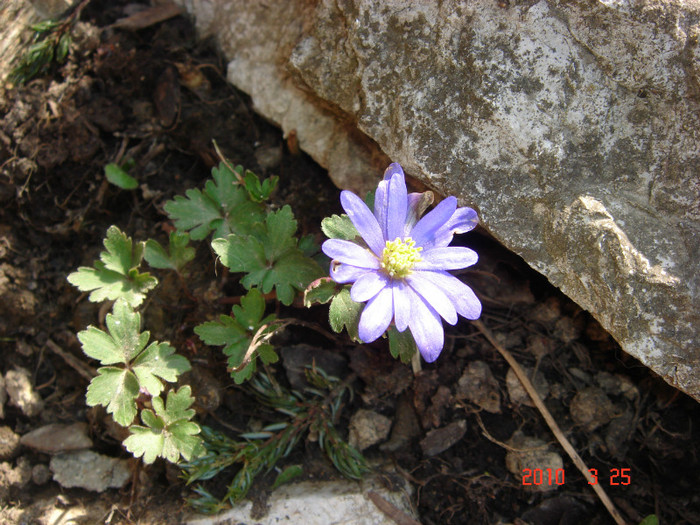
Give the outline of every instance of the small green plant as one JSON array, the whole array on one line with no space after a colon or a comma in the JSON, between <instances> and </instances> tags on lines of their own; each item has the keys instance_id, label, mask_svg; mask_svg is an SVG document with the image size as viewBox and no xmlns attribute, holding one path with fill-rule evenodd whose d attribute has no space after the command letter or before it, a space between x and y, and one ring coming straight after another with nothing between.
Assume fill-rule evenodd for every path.
<instances>
[{"instance_id":1,"label":"small green plant","mask_svg":"<svg viewBox=\"0 0 700 525\"><path fill-rule=\"evenodd\" d=\"M122 189L131 190L138 188L138 181L128 173L128 165L123 165L121 166L115 163L111 163L106 165L104 169L106 178L110 183Z\"/></svg>"},{"instance_id":2,"label":"small green plant","mask_svg":"<svg viewBox=\"0 0 700 525\"><path fill-rule=\"evenodd\" d=\"M222 315L217 320L206 322L195 327L194 332L207 344L213 346L224 346L223 352L228 358L228 366L232 376L236 383L240 384L252 377L256 370L256 355L265 364L271 364L278 361L278 356L272 344L260 342L266 336L274 333L276 316L271 314L263 318L265 307L265 303L262 293L256 288L252 288L247 295L241 298L241 305L234 305L232 309L232 316ZM255 348L255 354L251 356L247 354L251 348Z\"/></svg>"},{"instance_id":3,"label":"small green plant","mask_svg":"<svg viewBox=\"0 0 700 525\"><path fill-rule=\"evenodd\" d=\"M23 84L37 76L46 73L53 62L61 64L66 60L72 43L72 39L70 31L75 17L71 16L65 20L48 20L29 26L34 33L32 42L16 66L9 75L8 80L14 84Z\"/></svg>"},{"instance_id":4,"label":"small green plant","mask_svg":"<svg viewBox=\"0 0 700 525\"><path fill-rule=\"evenodd\" d=\"M151 402L155 412L144 408L141 413L141 419L146 426L132 425L130 429L131 434L124 442L125 447L136 457L143 457L145 463L151 463L158 457L162 457L175 464L181 456L186 460L190 460L203 452L201 440L197 435L200 431L200 426L190 420L196 415L194 410L190 408L194 401L189 386L183 386L178 391L169 391L165 405L160 397L154 397Z\"/></svg>"},{"instance_id":5,"label":"small green plant","mask_svg":"<svg viewBox=\"0 0 700 525\"><path fill-rule=\"evenodd\" d=\"M253 199L246 186L241 186L243 167L230 168L227 163L222 162L219 167L211 169L213 179L206 182L204 190L192 189L186 191L186 197L177 196L163 207L180 232L189 232L192 240L204 240L212 231L214 238L224 237L231 233L247 235L265 219L265 208L262 200ZM267 198L276 185L276 178L265 182Z\"/></svg>"},{"instance_id":6,"label":"small green plant","mask_svg":"<svg viewBox=\"0 0 700 525\"><path fill-rule=\"evenodd\" d=\"M240 467L222 503L198 486L200 497L193 503L202 510L213 511L243 498L257 475L273 468L311 431L322 449L343 475L357 479L368 469L361 454L342 440L335 426L344 400L352 390L316 368L307 372L310 387L302 393L285 390L274 382L272 366L280 359L270 338L295 319L280 319L274 314L266 314L267 301L275 300L289 306L306 290L306 305L335 293L338 286L327 279L317 259L322 256L312 236L297 237L297 223L289 205L275 210L268 202L278 182L277 176L261 181L254 173L224 162L212 170L212 179L206 182L203 189L191 189L163 205L176 229L170 233L167 248L154 239L135 242L115 226L110 227L103 242L105 249L91 267L81 267L67 279L94 302L114 301L111 313L106 316L104 329L92 325L77 335L87 356L99 362L98 374L88 386L87 404L104 406L117 423L130 429L123 445L135 456L150 464L160 457L177 464L184 459L187 482L209 479L226 467ZM196 257L196 247L190 243L210 238L209 247L248 293L236 299L230 314L220 313L192 328L205 345L222 347L232 379L273 411L287 417L258 431L232 438L196 424L192 389L186 385L175 387L182 374L190 369L189 361L167 342L150 341L149 331L141 331L142 314L136 308L145 308L147 295L159 281L140 267L145 260L155 270L176 272L190 301L185 308L194 308L207 302L191 295L187 287L187 267ZM115 164L104 168L110 181L123 189L133 186L126 172ZM299 465L292 465L280 472L276 485L301 474ZM320 285L308 289L312 282Z\"/></svg>"},{"instance_id":7,"label":"small green plant","mask_svg":"<svg viewBox=\"0 0 700 525\"><path fill-rule=\"evenodd\" d=\"M91 381L87 391L87 402L89 406L104 405L119 425L126 426L131 424L137 412L136 399L142 391L151 396L159 396L164 387L162 381L174 382L180 374L191 369L187 359L175 354L175 350L167 342L163 343L154 342L146 346L150 337L149 332L140 333L140 315L131 308L125 299L121 298L114 303L113 313L106 315L107 333L93 326L77 334L85 354L99 361L103 366L98 369L98 376Z\"/></svg>"},{"instance_id":8,"label":"small green plant","mask_svg":"<svg viewBox=\"0 0 700 525\"><path fill-rule=\"evenodd\" d=\"M305 370L309 386L302 392L291 391L273 384L266 374L258 374L249 383L260 404L288 417L284 420L270 424L258 432L243 434L236 441L204 426L202 434L206 453L183 466L187 484L210 479L226 468L238 466L238 470L227 488L226 494L220 499L215 497L200 485L194 488L199 497L191 499L190 503L199 511L209 513L218 512L229 504L235 504L245 497L257 476L273 469L280 460L288 456L298 442L310 432L317 436L319 446L341 473L350 479L360 479L369 469L362 455L340 438L335 426L347 394L352 396L352 390L336 378L326 375L321 369L309 367ZM273 484L278 485L291 476L300 474L299 466L291 465L291 471L283 470Z\"/></svg>"}]
</instances>

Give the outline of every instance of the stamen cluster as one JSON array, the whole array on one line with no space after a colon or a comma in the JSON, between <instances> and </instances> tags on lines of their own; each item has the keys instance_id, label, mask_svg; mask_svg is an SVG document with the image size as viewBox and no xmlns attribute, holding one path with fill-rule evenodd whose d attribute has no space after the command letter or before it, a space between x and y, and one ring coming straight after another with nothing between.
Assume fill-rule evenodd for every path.
<instances>
[{"instance_id":1,"label":"stamen cluster","mask_svg":"<svg viewBox=\"0 0 700 525\"><path fill-rule=\"evenodd\" d=\"M391 277L403 278L410 274L415 264L421 261L420 254L422 247L415 247L415 241L409 237L403 239L397 237L394 241L387 241L382 254L380 265L385 272Z\"/></svg>"}]
</instances>

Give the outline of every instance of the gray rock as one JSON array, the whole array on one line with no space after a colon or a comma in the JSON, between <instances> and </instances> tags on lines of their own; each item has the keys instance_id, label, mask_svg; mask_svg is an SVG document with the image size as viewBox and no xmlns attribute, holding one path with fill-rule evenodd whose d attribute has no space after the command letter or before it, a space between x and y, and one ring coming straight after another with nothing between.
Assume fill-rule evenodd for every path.
<instances>
[{"instance_id":1,"label":"gray rock","mask_svg":"<svg viewBox=\"0 0 700 525\"><path fill-rule=\"evenodd\" d=\"M109 488L121 488L128 482L131 475L128 465L128 461L101 455L89 450L76 451L51 457L50 466L54 480L65 488L77 487L101 493Z\"/></svg>"},{"instance_id":2,"label":"gray rock","mask_svg":"<svg viewBox=\"0 0 700 525\"><path fill-rule=\"evenodd\" d=\"M92 447L92 441L88 436L88 424L81 422L70 424L62 424L56 423L43 426L31 431L21 437L21 444L37 451L49 454L58 454L71 451L85 449Z\"/></svg>"},{"instance_id":3,"label":"gray rock","mask_svg":"<svg viewBox=\"0 0 700 525\"><path fill-rule=\"evenodd\" d=\"M42 411L44 406L43 401L32 385L30 372L23 368L16 368L5 373L5 387L11 404L17 407L28 417L32 417L36 416Z\"/></svg>"},{"instance_id":4,"label":"gray rock","mask_svg":"<svg viewBox=\"0 0 700 525\"><path fill-rule=\"evenodd\" d=\"M295 130L301 147L327 169L338 186L357 190L371 188L390 158L428 185L478 209L484 227L590 313L633 355L674 385L700 400L700 377L694 372L700 364L700 274L696 271L700 250L700 197L697 174L700 168L700 84L699 3L667 0L604 2L526 2L504 8L491 0L407 3L391 0L248 2L241 0L179 0L197 17L197 26L203 34L216 33L224 53L231 59L227 78L251 96L258 111L280 125L286 133Z\"/></svg>"}]
</instances>

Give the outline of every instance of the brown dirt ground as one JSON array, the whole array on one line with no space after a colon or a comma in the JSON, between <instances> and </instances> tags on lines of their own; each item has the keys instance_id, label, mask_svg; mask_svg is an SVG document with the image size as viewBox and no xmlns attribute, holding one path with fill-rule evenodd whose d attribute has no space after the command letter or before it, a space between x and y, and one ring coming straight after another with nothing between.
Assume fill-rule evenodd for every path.
<instances>
[{"instance_id":1,"label":"brown dirt ground","mask_svg":"<svg viewBox=\"0 0 700 525\"><path fill-rule=\"evenodd\" d=\"M280 131L253 113L249 99L224 82L225 64L210 43L197 41L191 24L182 16L136 31L106 28L135 4L95 0L84 10L69 61L24 86L0 91L0 323L1 373L18 366L32 371L34 384L46 404L42 414L30 418L7 404L3 423L20 435L49 422L89 421L96 451L127 458L103 414L84 406L85 381L68 362L46 346L49 339L77 358L85 360L74 334L89 324L99 324L100 310L66 282L67 273L96 259L106 229L113 224L140 240L154 237L162 242L169 225L161 206L175 195L203 184L217 158L211 143L215 139L228 158L262 175L279 174L281 185L273 201L291 204L303 230L321 241L320 218L340 211L337 192L322 169L282 138ZM477 232L460 240L481 252L481 263L463 274L484 301L483 322L525 367L536 368L550 384L546 404L588 466L597 469L603 486L631 524L655 512L663 523L700 524L699 404L671 388L622 351L597 322L487 236ZM385 341L359 348L344 337L340 345L306 328L289 329L277 342L283 346L301 343L338 352L349 360L344 374L357 373L355 402L344 411L343 422L358 408L372 409L394 419L399 444L390 454L392 462L416 487L415 503L424 524L497 523L546 524L613 523L569 458L564 458L565 483L551 493L532 490L505 466L509 440L516 431L539 438L564 457L537 410L511 399L505 378L509 368L494 349L467 321L447 329L447 345L440 359L416 377L388 355ZM199 406L200 422L222 429L220 421L245 428L249 412L236 405L237 394L218 349L206 349L191 328L214 313L227 313L227 297L241 293L231 278L216 272L210 251L201 244L189 289L203 300L195 304L178 297L178 287L164 274L146 309L146 324L155 339L168 340L192 361L201 379L196 393L220 399L212 406ZM156 462L124 490L100 494L19 480L0 491L0 522L45 523L47 507L65 512L82 506L91 509L85 522L132 523L170 523L182 508L189 491L177 478L177 469ZM428 432L465 419L466 435L445 451L428 457L419 445ZM130 157L137 162L132 172L142 185L135 192L122 191L104 181L103 165ZM307 476L334 476L332 468L317 459L315 446L302 447L294 459L305 463ZM272 301L267 307L327 327L325 308L281 308ZM466 370L478 371L477 360L485 363L494 376L478 390L458 381ZM23 449L7 466L47 464L49 457ZM629 468L629 485L611 485L611 471ZM582 409L602 421L596 429L582 421ZM387 456L376 445L365 452L369 459ZM595 404L580 408L592 391ZM262 479L259 490L263 495L270 480Z\"/></svg>"}]
</instances>

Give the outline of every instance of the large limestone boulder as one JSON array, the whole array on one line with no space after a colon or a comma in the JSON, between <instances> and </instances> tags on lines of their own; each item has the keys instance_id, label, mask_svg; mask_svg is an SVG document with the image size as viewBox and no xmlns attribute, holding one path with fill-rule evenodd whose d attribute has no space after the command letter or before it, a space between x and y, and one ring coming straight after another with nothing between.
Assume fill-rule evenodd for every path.
<instances>
[{"instance_id":1,"label":"large limestone boulder","mask_svg":"<svg viewBox=\"0 0 700 525\"><path fill-rule=\"evenodd\" d=\"M408 173L441 192L458 196L461 204L478 208L484 227L585 309L589 310L625 349L677 387L700 400L699 284L700 224L700 4L697 0L541 1L448 0L441 2L412 2L396 0L342 0L255 2L240 0L180 0L195 16L202 34L216 33L229 60L228 79L251 95L258 110L288 132L295 131L302 147L326 167L337 185L358 190L373 186L389 158L402 164Z\"/></svg>"}]
</instances>

